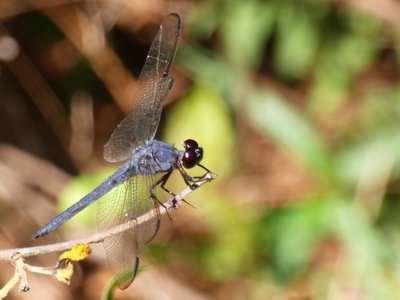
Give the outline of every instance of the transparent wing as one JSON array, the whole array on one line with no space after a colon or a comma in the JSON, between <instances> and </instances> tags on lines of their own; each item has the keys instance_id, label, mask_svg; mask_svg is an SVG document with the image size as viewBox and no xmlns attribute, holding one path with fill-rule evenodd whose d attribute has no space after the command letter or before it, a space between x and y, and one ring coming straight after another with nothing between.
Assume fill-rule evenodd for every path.
<instances>
[{"instance_id":1,"label":"transparent wing","mask_svg":"<svg viewBox=\"0 0 400 300\"><path fill-rule=\"evenodd\" d=\"M112 228L144 214L156 208L155 212L152 212L153 216L146 222L135 226L131 229L105 239L103 243L107 256L110 267L114 275L116 281L121 289L127 288L131 283L136 275L139 264L140 253L143 246L154 238L158 231L160 219L159 204L150 197L149 189L155 182L155 176L138 175L128 180L123 184L119 185L99 200L98 209L98 226L101 231Z\"/></svg>"},{"instance_id":2,"label":"transparent wing","mask_svg":"<svg viewBox=\"0 0 400 300\"><path fill-rule=\"evenodd\" d=\"M181 31L181 21L179 15L174 13L167 16L160 26L160 29L151 45L145 64L140 74L138 81L134 98L134 105L133 109L115 129L105 147L104 152L104 157L107 161L114 162L120 161L129 158L134 148L145 143L148 140L153 138L158 126L163 105L170 89L173 81L169 74L175 55Z\"/></svg>"}]
</instances>

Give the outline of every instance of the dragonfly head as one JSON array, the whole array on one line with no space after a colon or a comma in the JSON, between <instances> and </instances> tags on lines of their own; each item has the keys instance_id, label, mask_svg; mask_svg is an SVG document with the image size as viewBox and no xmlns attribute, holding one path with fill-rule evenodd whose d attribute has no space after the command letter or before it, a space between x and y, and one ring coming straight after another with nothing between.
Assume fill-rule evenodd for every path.
<instances>
[{"instance_id":1,"label":"dragonfly head","mask_svg":"<svg viewBox=\"0 0 400 300\"><path fill-rule=\"evenodd\" d=\"M199 147L197 142L191 139L189 139L184 141L183 146L185 150L182 159L182 163L185 168L191 168L198 164L201 160L203 157L203 148Z\"/></svg>"}]
</instances>

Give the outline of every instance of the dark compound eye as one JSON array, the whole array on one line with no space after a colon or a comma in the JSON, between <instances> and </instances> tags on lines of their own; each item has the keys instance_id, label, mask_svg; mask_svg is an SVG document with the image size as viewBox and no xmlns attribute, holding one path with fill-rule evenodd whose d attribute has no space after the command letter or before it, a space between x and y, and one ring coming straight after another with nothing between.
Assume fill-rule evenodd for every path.
<instances>
[{"instance_id":1,"label":"dark compound eye","mask_svg":"<svg viewBox=\"0 0 400 300\"><path fill-rule=\"evenodd\" d=\"M196 150L194 149L198 148L198 143L195 141L191 139L188 139L184 141L184 145L183 145L186 151L187 150Z\"/></svg>"},{"instance_id":2,"label":"dark compound eye","mask_svg":"<svg viewBox=\"0 0 400 300\"><path fill-rule=\"evenodd\" d=\"M194 151L192 151L188 150L190 151L185 151L182 159L182 163L185 168L191 168L195 166L197 161L196 160L196 156Z\"/></svg>"},{"instance_id":3,"label":"dark compound eye","mask_svg":"<svg viewBox=\"0 0 400 300\"><path fill-rule=\"evenodd\" d=\"M202 148L198 146L197 142L193 140L186 140L184 143L184 147L186 151L184 153L182 159L182 163L185 168L191 168L198 164L201 160L203 156L203 150Z\"/></svg>"}]
</instances>

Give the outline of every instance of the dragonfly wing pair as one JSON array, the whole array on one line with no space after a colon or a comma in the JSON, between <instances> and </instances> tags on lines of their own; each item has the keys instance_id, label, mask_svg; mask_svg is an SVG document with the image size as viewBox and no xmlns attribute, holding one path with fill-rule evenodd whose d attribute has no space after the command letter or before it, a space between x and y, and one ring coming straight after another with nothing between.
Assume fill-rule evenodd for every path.
<instances>
[{"instance_id":1,"label":"dragonfly wing pair","mask_svg":"<svg viewBox=\"0 0 400 300\"><path fill-rule=\"evenodd\" d=\"M159 206L149 196L149 188L154 184L155 180L154 176L137 175L115 187L112 191L101 198L98 204L98 226L100 231L106 230L112 228L150 212L153 216L146 222L135 226L131 229L109 237L103 241L103 245L106 252L109 264L118 285L121 289L127 288L131 283L136 275L139 264L139 257L142 246L154 239L159 227Z\"/></svg>"},{"instance_id":2,"label":"dragonfly wing pair","mask_svg":"<svg viewBox=\"0 0 400 300\"><path fill-rule=\"evenodd\" d=\"M133 150L153 139L159 123L162 108L173 81L169 73L173 63L181 31L181 21L179 15L173 13L167 16L163 22L151 46L144 66L139 77L134 98L134 108L116 128L105 146L104 157L107 161L115 162L131 158ZM154 214L153 218L143 224L137 225L132 229L106 239L103 243L110 266L120 288L127 288L133 280L137 272L139 261L139 256L142 246L154 238L159 228L160 215L158 202L150 197L150 190L156 182L156 174L147 175L139 174L136 167L132 166L125 182L116 187L100 199L98 209L98 225L100 230L106 230L124 223L150 211Z\"/></svg>"},{"instance_id":3,"label":"dragonfly wing pair","mask_svg":"<svg viewBox=\"0 0 400 300\"><path fill-rule=\"evenodd\" d=\"M148 140L153 139L159 124L162 108L168 93L172 86L173 80L169 73L172 66L181 32L181 21L179 15L173 13L168 15L160 26L160 29L153 42L150 48L145 64L142 69L137 83L133 109L115 129L105 146L104 151L104 158L110 162L116 162L130 158L133 150L140 145L144 145Z\"/></svg>"}]
</instances>

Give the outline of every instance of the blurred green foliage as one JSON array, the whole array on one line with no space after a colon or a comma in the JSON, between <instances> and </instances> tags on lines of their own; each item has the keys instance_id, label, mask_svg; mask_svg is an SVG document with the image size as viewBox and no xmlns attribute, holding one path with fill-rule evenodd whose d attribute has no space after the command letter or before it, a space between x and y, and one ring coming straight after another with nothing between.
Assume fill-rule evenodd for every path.
<instances>
[{"instance_id":1,"label":"blurred green foliage","mask_svg":"<svg viewBox=\"0 0 400 300\"><path fill-rule=\"evenodd\" d=\"M398 43L393 35L387 33L379 20L351 8L336 8L326 1L221 1L205 1L193 11L191 27L194 37L179 51L178 62L193 74L195 81L204 82L219 92L232 108L232 115L246 113L250 123L276 146L302 164L315 180L315 188L308 196L293 200L295 204L261 212L259 208L240 208L240 213L230 220L232 201L223 198L221 207L221 197L216 195L203 208L205 217L218 213L222 231L215 231L228 248L221 252L211 246L214 262L205 266L218 269L221 261L228 257L238 259L236 265L245 265L249 268L225 268L225 277L264 273L265 278L276 278L277 282L287 287L307 276L309 286L319 299L332 297L331 292L318 278L335 281L338 286L344 286L347 280L354 281L361 294L369 299L395 299L398 294L398 264L392 261L397 258L399 236L398 221L389 221L379 212L395 205L399 198L386 196L392 187L395 191L399 177L400 148L398 127L399 115L398 79L373 87L360 81L361 76L381 62L382 53L389 51L385 45ZM328 279L319 268L313 269L311 262L326 239L332 239L339 243L345 257L345 271ZM265 74L295 90L306 82L308 87L300 108L272 87L254 80L254 73ZM357 112L353 117L340 120L342 107L353 107ZM208 39L217 34L220 42L215 47L194 41ZM240 237L241 242L233 243L226 240L230 230ZM235 157L224 156L224 164L238 166ZM219 139L218 146L230 145L230 136ZM326 131L333 134L333 139L324 138L321 123ZM378 73L372 80L383 80ZM209 135L221 125L215 124ZM218 173L218 165L209 166ZM250 247L243 253L243 243ZM207 122L213 122L213 117L207 116ZM356 86L362 91L354 94ZM379 224L384 221L385 231ZM208 151L213 156L218 152Z\"/></svg>"}]
</instances>

